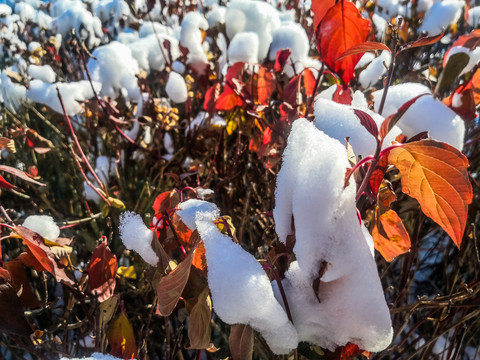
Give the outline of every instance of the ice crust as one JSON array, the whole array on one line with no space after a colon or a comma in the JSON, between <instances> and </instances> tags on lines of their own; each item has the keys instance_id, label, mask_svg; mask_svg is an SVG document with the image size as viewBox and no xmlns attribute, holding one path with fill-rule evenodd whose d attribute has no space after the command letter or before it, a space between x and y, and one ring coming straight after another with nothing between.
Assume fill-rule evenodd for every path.
<instances>
[{"instance_id":1,"label":"ice crust","mask_svg":"<svg viewBox=\"0 0 480 360\"><path fill-rule=\"evenodd\" d=\"M133 212L126 211L120 217L120 221L119 230L121 239L127 249L134 250L149 264L153 266L156 266L159 260L152 248L151 245L153 238L153 232L145 225L141 216Z\"/></svg>"},{"instance_id":2,"label":"ice crust","mask_svg":"<svg viewBox=\"0 0 480 360\"><path fill-rule=\"evenodd\" d=\"M440 101L433 98L430 89L423 85L416 83L405 83L389 87L384 108L382 115L386 117L394 113L406 102L417 96L425 93L429 94L418 99L406 112L397 125L407 137L411 137L423 131L428 131L430 136L436 140L448 143L460 150L463 148L465 127L464 121L452 110ZM375 108L378 112L379 104L383 93L383 89L372 93L375 101Z\"/></svg>"}]
</instances>

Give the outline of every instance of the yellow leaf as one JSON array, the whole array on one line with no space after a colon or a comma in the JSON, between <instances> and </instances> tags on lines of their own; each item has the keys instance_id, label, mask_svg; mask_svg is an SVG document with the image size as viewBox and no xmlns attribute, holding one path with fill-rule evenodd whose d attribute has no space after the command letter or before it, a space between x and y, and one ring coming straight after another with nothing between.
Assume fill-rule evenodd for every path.
<instances>
[{"instance_id":1,"label":"yellow leaf","mask_svg":"<svg viewBox=\"0 0 480 360\"><path fill-rule=\"evenodd\" d=\"M372 233L375 249L381 253L385 260L390 262L397 256L410 250L411 244L409 235L404 226L402 221L396 212L392 210L388 210L377 218L373 228Z\"/></svg>"},{"instance_id":2,"label":"yellow leaf","mask_svg":"<svg viewBox=\"0 0 480 360\"><path fill-rule=\"evenodd\" d=\"M398 168L400 172L403 192L416 199L420 204L422 211L444 229L458 247L460 247L467 219L468 206L471 202L473 197L472 187L469 180L467 169L469 165L466 157L455 148L447 144L433 140L423 140L405 144L389 151L388 162Z\"/></svg>"},{"instance_id":3,"label":"yellow leaf","mask_svg":"<svg viewBox=\"0 0 480 360\"><path fill-rule=\"evenodd\" d=\"M117 357L124 359L132 359L136 358L137 354L137 348L133 329L126 315L122 312L114 321L109 327L107 332L107 336L109 343L111 347L110 354Z\"/></svg>"},{"instance_id":4,"label":"yellow leaf","mask_svg":"<svg viewBox=\"0 0 480 360\"><path fill-rule=\"evenodd\" d=\"M117 271L117 274L121 276L123 276L129 279L136 279L137 277L134 266L130 266L128 267L124 266L120 266Z\"/></svg>"}]
</instances>

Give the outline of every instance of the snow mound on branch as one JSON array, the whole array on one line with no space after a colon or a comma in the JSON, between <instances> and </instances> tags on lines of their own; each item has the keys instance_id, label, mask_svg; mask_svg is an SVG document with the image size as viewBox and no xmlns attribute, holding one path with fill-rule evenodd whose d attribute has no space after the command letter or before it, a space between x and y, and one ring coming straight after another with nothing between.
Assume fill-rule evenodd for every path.
<instances>
[{"instance_id":1,"label":"snow mound on branch","mask_svg":"<svg viewBox=\"0 0 480 360\"><path fill-rule=\"evenodd\" d=\"M63 357L59 360L118 360L118 358L112 355L106 354L97 353L93 353L92 356L88 357L76 358L71 358Z\"/></svg>"},{"instance_id":2,"label":"snow mound on branch","mask_svg":"<svg viewBox=\"0 0 480 360\"><path fill-rule=\"evenodd\" d=\"M459 76L460 76L469 72L480 62L480 48L478 48L478 47L473 50L471 50L462 46L455 46L451 48L450 48L447 53L444 62L446 64L451 56L457 53L466 53L469 57L469 61L465 67L464 67Z\"/></svg>"},{"instance_id":3,"label":"snow mound on branch","mask_svg":"<svg viewBox=\"0 0 480 360\"><path fill-rule=\"evenodd\" d=\"M384 75L387 71L387 67L390 65L391 55L389 52L384 50L380 55L371 61L368 65L359 75L359 81L362 87L366 89L372 86L379 81L380 77Z\"/></svg>"},{"instance_id":4,"label":"snow mound on branch","mask_svg":"<svg viewBox=\"0 0 480 360\"><path fill-rule=\"evenodd\" d=\"M23 85L12 82L10 78L3 70L0 74L0 100L8 109L14 113L19 110L24 101L27 90Z\"/></svg>"},{"instance_id":5,"label":"snow mound on branch","mask_svg":"<svg viewBox=\"0 0 480 360\"><path fill-rule=\"evenodd\" d=\"M258 35L253 32L243 32L235 35L229 45L228 50L228 57L231 64L233 64L237 62L256 63L258 62L258 46L259 42Z\"/></svg>"},{"instance_id":6,"label":"snow mound on branch","mask_svg":"<svg viewBox=\"0 0 480 360\"><path fill-rule=\"evenodd\" d=\"M207 30L209 26L207 21L202 15L197 12L189 12L184 17L181 24L180 37L180 44L188 49L189 52L187 56L187 63L192 64L207 63L208 61L202 45L202 35L201 30Z\"/></svg>"},{"instance_id":7,"label":"snow mound on branch","mask_svg":"<svg viewBox=\"0 0 480 360\"><path fill-rule=\"evenodd\" d=\"M445 1L435 2L427 11L420 27L417 33L427 32L429 36L433 36L439 34L451 24L456 23L461 15L462 9L465 5L464 1L456 0L443 0Z\"/></svg>"},{"instance_id":8,"label":"snow mound on branch","mask_svg":"<svg viewBox=\"0 0 480 360\"><path fill-rule=\"evenodd\" d=\"M82 110L80 103L88 99L91 99L94 95L89 81L84 80L79 82L65 83L60 82L58 83L52 84L38 80L33 80L30 82L30 86L26 94L27 98L34 102L45 104L58 113L63 114L63 112L56 88L58 87L64 103L67 114L71 116L80 113ZM94 82L93 84L96 91L100 91L101 84Z\"/></svg>"},{"instance_id":9,"label":"snow mound on branch","mask_svg":"<svg viewBox=\"0 0 480 360\"><path fill-rule=\"evenodd\" d=\"M95 49L92 54L94 58L89 59L87 66L93 80L100 82L102 86L100 94L103 96L107 96L115 98L121 94L128 100L137 100L140 95L137 79L135 76L139 70L137 61L132 56L131 50L125 45L119 42L113 41L107 45L101 46Z\"/></svg>"},{"instance_id":10,"label":"snow mound on branch","mask_svg":"<svg viewBox=\"0 0 480 360\"><path fill-rule=\"evenodd\" d=\"M33 64L29 66L28 70L28 74L34 79L38 79L48 83L52 83L55 82L56 76L55 72L53 70L50 65L46 65L42 66L34 65Z\"/></svg>"},{"instance_id":11,"label":"snow mound on branch","mask_svg":"<svg viewBox=\"0 0 480 360\"><path fill-rule=\"evenodd\" d=\"M120 221L119 230L121 239L127 249L134 250L149 264L153 266L156 266L159 260L151 246L153 238L153 232L145 225L141 216L133 212L126 211L120 217Z\"/></svg>"},{"instance_id":12,"label":"snow mound on branch","mask_svg":"<svg viewBox=\"0 0 480 360\"><path fill-rule=\"evenodd\" d=\"M43 237L51 241L56 241L60 234L60 230L52 217L45 215L34 215L27 217L22 225L23 226L39 234Z\"/></svg>"},{"instance_id":13,"label":"snow mound on branch","mask_svg":"<svg viewBox=\"0 0 480 360\"><path fill-rule=\"evenodd\" d=\"M185 81L183 77L179 74L173 71L169 73L168 80L166 84L166 91L168 96L173 102L178 103L184 103L188 97L188 93Z\"/></svg>"},{"instance_id":14,"label":"snow mound on branch","mask_svg":"<svg viewBox=\"0 0 480 360\"><path fill-rule=\"evenodd\" d=\"M235 243L226 235L222 234L213 222L219 215L219 210L214 204L198 200L189 200L179 205L182 210L178 212L184 223L192 230L197 229L205 245L206 255L208 266L208 281L215 311L222 320L230 324L247 324L261 333L274 353L279 354L287 353L297 346L297 334L285 311L275 297L271 284L265 272L259 262L239 245Z\"/></svg>"},{"instance_id":15,"label":"snow mound on branch","mask_svg":"<svg viewBox=\"0 0 480 360\"><path fill-rule=\"evenodd\" d=\"M137 61L139 66L148 72L152 70L163 71L166 64L165 56L171 55L173 61L175 60L181 55L178 46L178 40L166 34L157 34L159 35L151 34L150 35L130 41L127 45L131 51L132 55ZM166 42L170 42L170 50L167 49ZM161 45L163 49L159 49Z\"/></svg>"},{"instance_id":16,"label":"snow mound on branch","mask_svg":"<svg viewBox=\"0 0 480 360\"><path fill-rule=\"evenodd\" d=\"M258 60L264 59L268 54L268 50L273 39L272 31L280 26L281 22L278 11L271 5L264 2L248 0L234 0L228 3L225 17L226 31L229 39L232 40L237 33L244 32L255 32L258 37Z\"/></svg>"},{"instance_id":17,"label":"snow mound on branch","mask_svg":"<svg viewBox=\"0 0 480 360\"><path fill-rule=\"evenodd\" d=\"M464 144L465 125L463 120L452 110L440 101L433 98L430 91L426 86L415 83L405 83L389 87L384 108L382 115L386 117L394 113L406 102L417 96L425 93L429 94L418 99L406 112L397 125L407 137L411 137L423 131L428 131L430 136L436 140L448 143L461 151ZM383 93L383 89L372 93L375 101L375 108L377 112Z\"/></svg>"},{"instance_id":18,"label":"snow mound on branch","mask_svg":"<svg viewBox=\"0 0 480 360\"><path fill-rule=\"evenodd\" d=\"M473 27L478 27L476 26L480 25L480 6L475 6L477 7L472 7L472 8L468 10L468 24Z\"/></svg>"},{"instance_id":19,"label":"snow mound on branch","mask_svg":"<svg viewBox=\"0 0 480 360\"><path fill-rule=\"evenodd\" d=\"M325 99L318 99L315 103L315 125L318 129L323 131L327 135L345 144L345 138L349 137L349 142L352 146L355 154L365 156L374 154L376 150L376 139L367 131L353 111L356 107L340 104L333 101ZM371 116L379 129L384 119L382 116L375 113L367 108L358 108ZM394 127L384 140L384 147L389 146L396 136L400 134L400 128Z\"/></svg>"},{"instance_id":20,"label":"snow mound on branch","mask_svg":"<svg viewBox=\"0 0 480 360\"><path fill-rule=\"evenodd\" d=\"M380 351L388 346L392 338L391 320L374 260L369 247L370 242L357 217L355 199L355 186L352 182L347 188L343 189L345 170L348 166L346 150L337 140L331 138L304 119L298 119L293 124L283 158L282 167L277 177L276 202L274 213L277 234L283 243L291 232L292 216L295 224L295 243L294 250L298 263L288 270L285 285L288 302L292 310L293 322L298 332L299 340L309 341L330 349L352 342L369 351ZM327 262L327 269L321 278L318 293L313 293L312 282L318 278L323 262Z\"/></svg>"}]
</instances>

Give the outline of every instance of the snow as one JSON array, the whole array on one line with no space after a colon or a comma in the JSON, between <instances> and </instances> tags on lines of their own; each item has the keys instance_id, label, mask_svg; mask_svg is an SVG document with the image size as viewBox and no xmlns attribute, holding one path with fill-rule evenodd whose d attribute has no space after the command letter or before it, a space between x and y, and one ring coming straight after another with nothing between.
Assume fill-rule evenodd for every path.
<instances>
[{"instance_id":1,"label":"snow","mask_svg":"<svg viewBox=\"0 0 480 360\"><path fill-rule=\"evenodd\" d=\"M60 230L52 217L45 215L31 215L25 219L22 225L23 226L39 234L43 237L51 241L56 241L60 234Z\"/></svg>"},{"instance_id":2,"label":"snow","mask_svg":"<svg viewBox=\"0 0 480 360\"><path fill-rule=\"evenodd\" d=\"M369 244L371 240L358 221L355 204L355 184L351 183L347 188L343 188L345 170L348 166L346 150L338 141L329 137L305 119L298 119L293 124L284 155L281 169L277 176L276 201L274 212L277 233L281 242L285 242L287 235L291 234L291 219L294 218L296 243L294 249L298 263L292 263L284 281L284 286L300 341L309 341L330 349L352 342L369 351L379 351L391 344L392 332L390 316ZM321 280L318 294L313 293L312 283L318 276L319 269L323 261L327 262L327 269ZM316 294L322 301L317 301Z\"/></svg>"},{"instance_id":3,"label":"snow","mask_svg":"<svg viewBox=\"0 0 480 360\"><path fill-rule=\"evenodd\" d=\"M229 324L247 324L261 333L274 353L279 354L286 354L297 346L297 334L285 311L275 297L271 284L265 272L259 262L239 245L235 243L226 235L222 234L213 222L219 215L219 210L214 204L198 200L189 200L178 205L182 210L177 212L184 223L192 230L197 229L205 245L206 255L208 266L208 281L216 314L225 322Z\"/></svg>"},{"instance_id":4,"label":"snow","mask_svg":"<svg viewBox=\"0 0 480 360\"><path fill-rule=\"evenodd\" d=\"M173 60L175 60L181 55L178 46L178 40L166 34L160 34L158 35L152 34L129 42L127 45L131 51L133 58L138 61L138 65L149 73L151 70L162 71L164 70L166 63L164 55L168 56L169 52L164 42L167 41L170 43L170 54ZM161 45L163 50L159 49Z\"/></svg>"},{"instance_id":5,"label":"snow","mask_svg":"<svg viewBox=\"0 0 480 360\"><path fill-rule=\"evenodd\" d=\"M324 99L318 99L315 103L315 126L329 136L345 144L345 138L349 137L349 142L352 146L355 154L364 156L373 155L376 149L376 139L367 131L353 111L354 107L346 105L339 104L330 100ZM382 116L369 110L366 108L358 108L371 116L379 129L384 119ZM384 141L384 147L390 145L392 140L400 133L400 129L393 128ZM361 102L361 100L356 101Z\"/></svg>"},{"instance_id":6,"label":"snow","mask_svg":"<svg viewBox=\"0 0 480 360\"><path fill-rule=\"evenodd\" d=\"M257 34L253 32L243 32L235 35L231 41L228 50L228 55L229 61L232 65L237 62L256 63L258 62L258 48L259 40Z\"/></svg>"},{"instance_id":7,"label":"snow","mask_svg":"<svg viewBox=\"0 0 480 360\"><path fill-rule=\"evenodd\" d=\"M109 183L109 178L115 175L116 173L117 165L113 159L106 156L98 156L96 160L96 165L95 169L96 173L102 182L106 185Z\"/></svg>"},{"instance_id":8,"label":"snow","mask_svg":"<svg viewBox=\"0 0 480 360\"><path fill-rule=\"evenodd\" d=\"M18 2L15 6L15 13L19 15L21 20L24 22L33 21L35 18L35 14L36 10L29 4L25 2Z\"/></svg>"},{"instance_id":9,"label":"snow","mask_svg":"<svg viewBox=\"0 0 480 360\"><path fill-rule=\"evenodd\" d=\"M208 20L209 27L214 27L220 24L224 24L225 23L225 19L226 9L224 6L217 6L209 12L206 16L207 22Z\"/></svg>"},{"instance_id":10,"label":"snow","mask_svg":"<svg viewBox=\"0 0 480 360\"><path fill-rule=\"evenodd\" d=\"M185 103L188 97L188 93L185 81L183 77L179 74L173 71L169 73L168 80L166 84L166 91L168 96L173 102L178 103Z\"/></svg>"},{"instance_id":11,"label":"snow","mask_svg":"<svg viewBox=\"0 0 480 360\"><path fill-rule=\"evenodd\" d=\"M12 8L9 6L5 4L0 4L0 16L2 17L6 17L12 14Z\"/></svg>"},{"instance_id":12,"label":"snow","mask_svg":"<svg viewBox=\"0 0 480 360\"><path fill-rule=\"evenodd\" d=\"M7 108L9 110L15 113L18 111L25 100L25 95L27 91L25 86L15 83L13 83L9 76L3 71L0 74L0 100Z\"/></svg>"},{"instance_id":13,"label":"snow","mask_svg":"<svg viewBox=\"0 0 480 360\"><path fill-rule=\"evenodd\" d=\"M57 86L61 94L68 115L74 115L80 113L83 109L80 103L88 99L91 99L94 95L89 81L83 80L78 82L66 83L60 82L52 84L38 80L31 80L29 88L26 93L27 98L34 102L45 104L58 113L63 114L63 111L57 93ZM95 82L93 84L96 91L100 90L100 84Z\"/></svg>"},{"instance_id":14,"label":"snow","mask_svg":"<svg viewBox=\"0 0 480 360\"><path fill-rule=\"evenodd\" d=\"M418 33L427 32L429 36L433 36L439 34L451 24L456 23L461 15L462 9L465 5L464 1L456 0L443 0L445 1L436 2L428 9L421 25L418 30Z\"/></svg>"},{"instance_id":15,"label":"snow","mask_svg":"<svg viewBox=\"0 0 480 360\"><path fill-rule=\"evenodd\" d=\"M430 91L426 86L415 83L406 83L389 87L387 95L384 110L382 115L386 117L394 113L405 103L415 97L425 93L429 94L418 99L407 111L397 124L405 136L410 137L424 131L428 131L430 136L436 140L448 143L460 150L463 148L464 141L465 125L463 120L452 110L440 101L434 98L430 95ZM378 111L379 104L384 90L380 90L372 93L375 103L375 109Z\"/></svg>"},{"instance_id":16,"label":"snow","mask_svg":"<svg viewBox=\"0 0 480 360\"><path fill-rule=\"evenodd\" d=\"M41 80L45 82L51 83L55 82L56 76L55 72L53 70L50 65L46 65L40 66L31 64L28 69L28 74L29 74L31 78Z\"/></svg>"},{"instance_id":17,"label":"snow","mask_svg":"<svg viewBox=\"0 0 480 360\"><path fill-rule=\"evenodd\" d=\"M480 6L475 6L477 7L473 7L468 10L468 24L473 27L478 27L480 24Z\"/></svg>"},{"instance_id":18,"label":"snow","mask_svg":"<svg viewBox=\"0 0 480 360\"><path fill-rule=\"evenodd\" d=\"M180 39L180 44L188 49L189 53L188 54L187 63L191 64L208 63L206 55L202 46L202 35L201 30L208 30L208 22L202 15L196 12L189 12L184 17L181 24Z\"/></svg>"},{"instance_id":19,"label":"snow","mask_svg":"<svg viewBox=\"0 0 480 360\"><path fill-rule=\"evenodd\" d=\"M273 37L269 53L269 60L275 60L277 52L284 49L291 49L291 58L293 62L302 62L308 56L309 46L308 37L304 29L299 23L290 22L289 23L283 24L278 28L272 31L272 35Z\"/></svg>"},{"instance_id":20,"label":"snow","mask_svg":"<svg viewBox=\"0 0 480 360\"><path fill-rule=\"evenodd\" d=\"M92 356L88 357L77 358L63 357L59 360L118 360L118 358L112 355L106 354L97 353L93 353Z\"/></svg>"},{"instance_id":21,"label":"snow","mask_svg":"<svg viewBox=\"0 0 480 360\"><path fill-rule=\"evenodd\" d=\"M126 96L127 100L137 100L140 96L137 79L135 76L139 70L137 61L132 56L131 50L125 45L115 41L106 45L100 46L94 50L92 54L94 58L89 59L87 66L93 80L100 82L102 85L100 95L107 96L115 98L121 94Z\"/></svg>"},{"instance_id":22,"label":"snow","mask_svg":"<svg viewBox=\"0 0 480 360\"><path fill-rule=\"evenodd\" d=\"M155 22L145 21L140 27L138 31L138 35L140 38L144 38L156 33L158 35L171 35L171 29L164 25L157 22Z\"/></svg>"},{"instance_id":23,"label":"snow","mask_svg":"<svg viewBox=\"0 0 480 360\"><path fill-rule=\"evenodd\" d=\"M379 80L386 72L391 60L391 55L389 51L383 50L379 56L372 60L364 70L360 72L358 79L359 82L364 89L368 89L379 81Z\"/></svg>"},{"instance_id":24,"label":"snow","mask_svg":"<svg viewBox=\"0 0 480 360\"><path fill-rule=\"evenodd\" d=\"M280 27L281 23L278 11L269 4L260 1L244 0L234 0L228 3L227 10L225 16L226 32L229 39L232 40L237 33L244 32L255 32L258 37L258 60L264 59L268 54L268 50L273 39L272 31Z\"/></svg>"},{"instance_id":25,"label":"snow","mask_svg":"<svg viewBox=\"0 0 480 360\"><path fill-rule=\"evenodd\" d=\"M144 223L141 216L133 212L128 211L121 214L120 219L119 232L120 230L120 237L126 248L135 251L149 264L153 266L156 266L159 260L151 246L153 238L153 233Z\"/></svg>"}]
</instances>

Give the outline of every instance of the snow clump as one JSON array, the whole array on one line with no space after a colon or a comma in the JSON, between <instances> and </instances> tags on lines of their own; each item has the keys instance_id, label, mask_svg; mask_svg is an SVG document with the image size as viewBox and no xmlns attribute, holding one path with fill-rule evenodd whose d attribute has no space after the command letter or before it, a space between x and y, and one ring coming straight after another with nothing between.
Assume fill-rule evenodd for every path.
<instances>
[{"instance_id":1,"label":"snow clump","mask_svg":"<svg viewBox=\"0 0 480 360\"><path fill-rule=\"evenodd\" d=\"M150 229L146 227L141 216L133 212L127 211L120 216L120 226L119 224L120 237L122 241L127 249L136 251L147 263L153 266L156 266L159 260L151 245L153 238L153 233Z\"/></svg>"},{"instance_id":2,"label":"snow clump","mask_svg":"<svg viewBox=\"0 0 480 360\"><path fill-rule=\"evenodd\" d=\"M39 234L46 239L52 241L56 241L60 234L60 230L54 220L51 216L43 215L31 215L25 219L22 225L23 226Z\"/></svg>"},{"instance_id":3,"label":"snow clump","mask_svg":"<svg viewBox=\"0 0 480 360\"><path fill-rule=\"evenodd\" d=\"M225 322L231 324L247 324L261 333L274 353L279 354L284 354L289 352L297 346L297 336L296 331L279 301L275 298L271 284L264 270L258 261L238 244L234 243L230 237L221 233L213 221L219 216L219 210L214 204L198 200L189 200L178 205L181 210L178 213L184 223L192 230L197 229L205 245L206 255L208 266L208 281L216 314Z\"/></svg>"},{"instance_id":4,"label":"snow clump","mask_svg":"<svg viewBox=\"0 0 480 360\"><path fill-rule=\"evenodd\" d=\"M287 297L292 310L293 322L298 333L299 341L309 341L326 348L333 349L351 342L366 350L377 352L387 347L393 338L389 310L386 304L375 261L370 251L368 233L364 231L357 217L355 200L356 188L353 182L344 190L345 169L349 166L345 147L316 128L314 124L304 119L298 119L293 124L283 158L282 166L277 178L276 203L274 214L277 234L283 243L292 232L292 218L294 219L296 240L294 250L298 263L292 263L284 281ZM317 294L312 290L312 283L320 276L320 283ZM318 274L324 263L327 269L324 274Z\"/></svg>"},{"instance_id":5,"label":"snow clump","mask_svg":"<svg viewBox=\"0 0 480 360\"><path fill-rule=\"evenodd\" d=\"M179 74L173 71L172 70L169 74L168 80L166 84L166 91L168 96L173 102L178 103L183 103L187 100L188 96L188 92L184 78Z\"/></svg>"},{"instance_id":6,"label":"snow clump","mask_svg":"<svg viewBox=\"0 0 480 360\"><path fill-rule=\"evenodd\" d=\"M388 117L392 114L396 113L399 108L408 101L422 94L428 94L419 98L406 112L397 124L405 136L410 137L414 136L424 131L428 131L430 136L437 141L445 142L461 150L464 143L465 124L461 117L439 100L433 98L430 89L423 85L415 83L405 83L389 87L382 116ZM383 94L383 89L372 93L374 98L376 111L378 111L380 102Z\"/></svg>"},{"instance_id":7,"label":"snow clump","mask_svg":"<svg viewBox=\"0 0 480 360\"><path fill-rule=\"evenodd\" d=\"M443 1L435 2L427 11L420 27L417 33L427 32L429 36L439 35L446 28L450 25L457 22L461 14L463 8L465 4L464 1L456 0L445 0Z\"/></svg>"}]
</instances>

